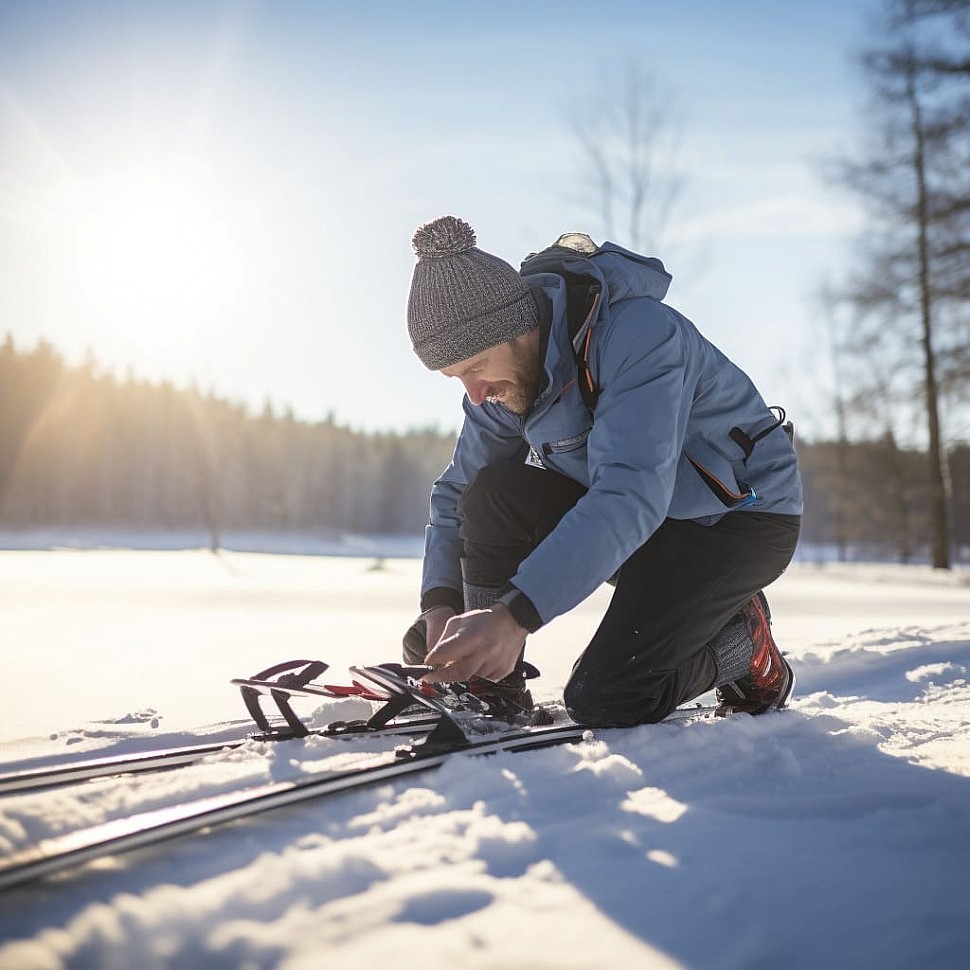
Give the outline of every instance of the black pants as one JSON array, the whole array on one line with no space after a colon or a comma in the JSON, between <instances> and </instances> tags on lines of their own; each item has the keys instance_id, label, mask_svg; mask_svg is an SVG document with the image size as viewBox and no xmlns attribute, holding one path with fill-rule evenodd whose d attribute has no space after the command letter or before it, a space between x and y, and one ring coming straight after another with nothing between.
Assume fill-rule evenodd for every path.
<instances>
[{"instance_id":1,"label":"black pants","mask_svg":"<svg viewBox=\"0 0 970 970\"><path fill-rule=\"evenodd\" d=\"M744 511L728 514L713 526L669 518L620 568L612 601L595 635L576 662L564 693L567 710L578 722L594 725L628 725L661 720L676 707L715 686L715 658L708 644L754 594L780 576L792 558L799 533L800 517ZM587 490L564 476L517 462L501 462L484 468L467 489L459 505L466 581L483 586L502 586L513 577L519 565ZM572 568L582 568L580 549Z\"/></svg>"}]
</instances>

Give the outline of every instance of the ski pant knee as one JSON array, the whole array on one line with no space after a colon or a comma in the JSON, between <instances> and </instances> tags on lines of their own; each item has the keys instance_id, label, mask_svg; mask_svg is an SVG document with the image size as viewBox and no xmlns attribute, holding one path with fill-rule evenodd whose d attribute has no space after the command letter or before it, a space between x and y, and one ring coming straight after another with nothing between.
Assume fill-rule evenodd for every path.
<instances>
[{"instance_id":1,"label":"ski pant knee","mask_svg":"<svg viewBox=\"0 0 970 970\"><path fill-rule=\"evenodd\" d=\"M788 564L798 536L799 519L766 514L746 513L726 517L713 525L668 519L623 565L609 610L576 664L565 693L566 705L575 719L589 725L621 725L654 722L715 686L719 664L710 645L754 593L774 580Z\"/></svg>"},{"instance_id":2,"label":"ski pant knee","mask_svg":"<svg viewBox=\"0 0 970 970\"><path fill-rule=\"evenodd\" d=\"M613 674L596 671L577 666L564 690L564 703L569 716L578 723L593 727L626 726L660 722L680 704L683 692L678 671L674 670L658 671L647 677L639 677L635 684L623 683Z\"/></svg>"}]
</instances>

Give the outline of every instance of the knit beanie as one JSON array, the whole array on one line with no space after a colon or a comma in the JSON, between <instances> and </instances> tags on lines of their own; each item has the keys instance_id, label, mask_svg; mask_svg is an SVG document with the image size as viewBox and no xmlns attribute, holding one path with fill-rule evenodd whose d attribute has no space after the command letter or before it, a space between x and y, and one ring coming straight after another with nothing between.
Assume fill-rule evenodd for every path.
<instances>
[{"instance_id":1,"label":"knit beanie","mask_svg":"<svg viewBox=\"0 0 970 970\"><path fill-rule=\"evenodd\" d=\"M408 304L408 328L414 351L428 369L439 370L531 331L538 325L538 309L528 285L509 263L477 248L475 232L469 224L449 214L419 227L412 239L412 246L418 258L413 273Z\"/></svg>"}]
</instances>

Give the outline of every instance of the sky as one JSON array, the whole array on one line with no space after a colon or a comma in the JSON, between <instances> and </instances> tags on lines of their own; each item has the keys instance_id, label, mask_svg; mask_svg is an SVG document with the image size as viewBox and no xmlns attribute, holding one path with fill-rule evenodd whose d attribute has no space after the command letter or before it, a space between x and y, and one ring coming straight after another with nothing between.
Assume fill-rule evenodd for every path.
<instances>
[{"instance_id":1,"label":"sky","mask_svg":"<svg viewBox=\"0 0 970 970\"><path fill-rule=\"evenodd\" d=\"M662 159L683 185L656 252L675 277L667 299L751 375L770 404L780 403L809 435L830 430L821 284L845 274L863 221L856 201L822 176L827 162L852 151L860 136L865 90L853 56L866 42L875 0L819 0L815 3L699 0L510 3L386 2L79 0L69 3L0 1L0 331L24 349L45 338L74 363L89 354L117 374L192 383L261 410L265 401L309 421L333 417L361 429L454 428L460 420L460 385L424 370L409 348L405 309L414 257L409 242L417 225L450 212L473 224L481 247L513 263L574 229L604 240L570 120L603 111L632 65L654 80L670 108L679 148Z\"/></svg>"}]
</instances>

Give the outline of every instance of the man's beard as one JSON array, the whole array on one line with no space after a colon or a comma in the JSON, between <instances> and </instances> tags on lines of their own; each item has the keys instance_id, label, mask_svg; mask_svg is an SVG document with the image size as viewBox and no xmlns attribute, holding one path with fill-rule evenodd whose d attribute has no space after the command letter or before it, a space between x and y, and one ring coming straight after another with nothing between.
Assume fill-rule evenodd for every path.
<instances>
[{"instance_id":1,"label":"man's beard","mask_svg":"<svg viewBox=\"0 0 970 970\"><path fill-rule=\"evenodd\" d=\"M489 396L488 400L499 404L512 413L523 416L531 411L543 388L545 381L545 373L541 361L531 353L526 352L516 358L516 373L513 380L498 382L499 393Z\"/></svg>"}]
</instances>

